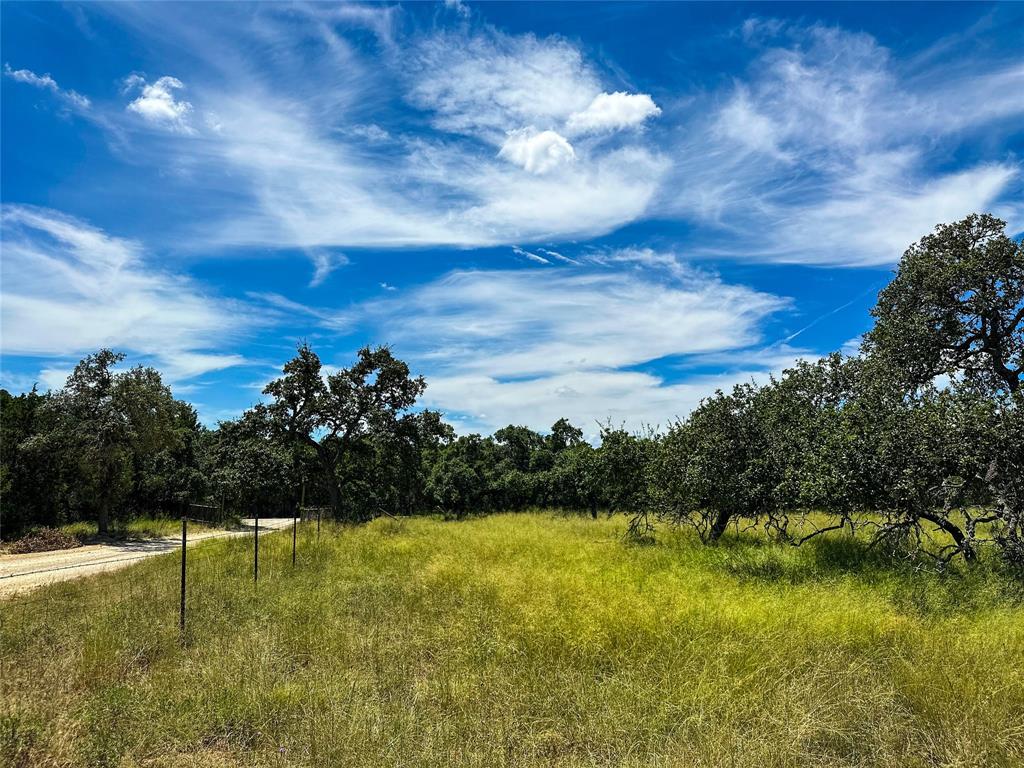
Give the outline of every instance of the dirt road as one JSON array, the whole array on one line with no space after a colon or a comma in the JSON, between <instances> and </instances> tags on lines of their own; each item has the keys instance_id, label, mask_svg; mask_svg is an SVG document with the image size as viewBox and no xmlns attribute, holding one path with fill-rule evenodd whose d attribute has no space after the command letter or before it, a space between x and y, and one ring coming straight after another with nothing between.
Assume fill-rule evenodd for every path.
<instances>
[{"instance_id":1,"label":"dirt road","mask_svg":"<svg viewBox=\"0 0 1024 768\"><path fill-rule=\"evenodd\" d=\"M180 547L180 537L161 538L88 545L72 549L14 555L0 555L0 599L28 591L49 583L79 578L97 573L126 567L141 559L173 551ZM231 531L211 531L189 535L189 546L213 538L252 535L253 519L243 519L244 529ZM292 518L260 518L260 533L286 528L292 524Z\"/></svg>"}]
</instances>

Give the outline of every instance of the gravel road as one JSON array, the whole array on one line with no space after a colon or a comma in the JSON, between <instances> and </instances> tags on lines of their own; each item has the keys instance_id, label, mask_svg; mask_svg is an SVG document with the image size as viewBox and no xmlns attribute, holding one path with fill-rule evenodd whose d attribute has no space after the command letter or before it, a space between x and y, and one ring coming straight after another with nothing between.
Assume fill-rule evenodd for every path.
<instances>
[{"instance_id":1,"label":"gravel road","mask_svg":"<svg viewBox=\"0 0 1024 768\"><path fill-rule=\"evenodd\" d=\"M159 538L89 545L71 549L12 555L0 555L0 599L26 592L49 583L79 578L97 573L126 567L139 560L180 549L180 537ZM189 535L189 546L213 538L251 535L254 519L243 519L246 529L229 531L211 531ZM260 533L287 528L292 524L292 518L260 518Z\"/></svg>"}]
</instances>

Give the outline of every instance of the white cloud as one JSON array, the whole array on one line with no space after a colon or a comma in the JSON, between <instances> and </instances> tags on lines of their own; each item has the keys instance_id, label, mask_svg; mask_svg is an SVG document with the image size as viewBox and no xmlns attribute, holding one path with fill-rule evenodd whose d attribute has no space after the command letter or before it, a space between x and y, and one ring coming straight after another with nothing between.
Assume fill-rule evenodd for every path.
<instances>
[{"instance_id":1,"label":"white cloud","mask_svg":"<svg viewBox=\"0 0 1024 768\"><path fill-rule=\"evenodd\" d=\"M171 184L185 178L196 199L216 198L217 204L164 237L195 248L241 245L316 251L357 247L481 246L550 244L599 237L645 217L684 222L692 255L821 264L874 265L894 263L906 245L941 220L988 208L1024 228L1020 161L1004 147L1024 111L1024 68L1016 61L994 63L980 55L951 63L942 56L896 59L871 36L820 25L751 20L730 42L756 48L750 68L722 88L667 95L660 108L648 94L631 92L573 41L557 36L508 34L476 21L426 29L401 25L398 6L263 6L257 15L226 5L199 29L158 4L109 9L147 34L157 27L178 42L193 64L187 77L203 124L190 114L173 77L149 83L140 75L129 79L135 104L153 96L147 109L155 123L187 132L202 128L202 141L170 143L124 130L133 161L151 162ZM377 44L358 45L346 36L352 28L373 31ZM621 130L650 123L662 110L663 131ZM324 280L332 263L320 259L313 281Z\"/></svg>"},{"instance_id":2,"label":"white cloud","mask_svg":"<svg viewBox=\"0 0 1024 768\"><path fill-rule=\"evenodd\" d=\"M37 379L41 389L45 391L60 389L65 385L67 380L73 372L73 367L53 366L47 366L42 368Z\"/></svg>"},{"instance_id":3,"label":"white cloud","mask_svg":"<svg viewBox=\"0 0 1024 768\"><path fill-rule=\"evenodd\" d=\"M635 219L645 211L667 166L665 160L641 148L622 147L561 164L556 172L530 173L485 150L455 142L420 139L397 148L375 150L362 142L356 147L320 132L314 100L278 101L264 95L243 99L218 97L221 131L188 151L207 168L228 168L232 179L245 180L226 194L250 193L226 220L206 222L206 229L193 235L210 245L256 245L310 248L376 246L393 247L442 244L469 246L505 244L595 236Z\"/></svg>"},{"instance_id":4,"label":"white cloud","mask_svg":"<svg viewBox=\"0 0 1024 768\"><path fill-rule=\"evenodd\" d=\"M310 249L309 255L314 265L314 274L309 283L310 287L315 287L323 283L330 274L339 267L349 264L349 259L344 254L318 248Z\"/></svg>"},{"instance_id":5,"label":"white cloud","mask_svg":"<svg viewBox=\"0 0 1024 768\"><path fill-rule=\"evenodd\" d=\"M236 302L202 294L201 287L187 277L149 267L140 244L109 235L78 220L47 209L8 204L2 212L4 252L3 263L2 344L5 354L50 357L78 356L105 346L154 355L169 380L184 379L244 362L240 355L215 351L258 321L247 309Z\"/></svg>"},{"instance_id":6,"label":"white cloud","mask_svg":"<svg viewBox=\"0 0 1024 768\"><path fill-rule=\"evenodd\" d=\"M375 124L371 123L351 126L343 131L349 135L365 139L369 142L376 143L390 140L391 136L388 131Z\"/></svg>"},{"instance_id":7,"label":"white cloud","mask_svg":"<svg viewBox=\"0 0 1024 768\"><path fill-rule=\"evenodd\" d=\"M237 366L245 365L248 361L243 355L232 353L206 353L190 351L169 351L158 354L160 361L160 370L165 380L172 382L191 379L213 371L218 371Z\"/></svg>"},{"instance_id":8,"label":"white cloud","mask_svg":"<svg viewBox=\"0 0 1024 768\"><path fill-rule=\"evenodd\" d=\"M870 36L830 27L751 23L744 26L744 38L764 48L745 79L737 82L724 100L698 111L676 151L676 161L660 205L663 215L688 217L707 226L696 230L701 254L786 262L869 266L895 263L906 247L940 223L977 211L993 211L1009 220L1012 230L1024 228L1024 206L1011 200L1020 178L1020 164L1006 157L945 172L936 170L936 155L941 163L970 134L1024 111L1020 86L1024 81L1024 68L1017 66L946 79L940 70L905 79L885 48Z\"/></svg>"},{"instance_id":9,"label":"white cloud","mask_svg":"<svg viewBox=\"0 0 1024 768\"><path fill-rule=\"evenodd\" d=\"M343 3L335 5L323 3L315 3L293 7L282 12L288 15L300 14L308 16L316 22L320 33L332 48L348 48L346 41L332 30L333 25L371 31L383 47L389 48L393 47L396 20L401 10L399 4L387 5L380 3Z\"/></svg>"},{"instance_id":10,"label":"white cloud","mask_svg":"<svg viewBox=\"0 0 1024 768\"><path fill-rule=\"evenodd\" d=\"M194 200L217 199L201 216L170 215L168 229L154 234L194 249L247 246L292 248L309 253L356 247L483 246L561 241L602 235L644 214L668 166L667 160L643 144L639 133L571 144L559 130L571 113L584 111L603 91L601 79L576 45L560 38L505 34L486 26L412 35L374 55L345 41L344 27L370 25L382 38L397 34L390 12L363 19L321 5L282 10L269 6L253 17L227 6L200 29L158 6L116 7L111 11L146 33L158 25L196 61L186 82L195 83L202 100L190 111L173 77L150 82L140 74L127 78L131 115L202 139L173 144L130 130L119 137L134 161L158 168L166 184L180 184ZM435 130L423 131L405 108L395 109L400 98L422 109ZM333 264L316 260L314 282L323 281ZM296 46L299 39L319 41L314 52ZM121 128L116 114L105 128Z\"/></svg>"},{"instance_id":11,"label":"white cloud","mask_svg":"<svg viewBox=\"0 0 1024 768\"><path fill-rule=\"evenodd\" d=\"M667 161L642 149L628 147L606 153L597 158L565 165L559 173L525 176L518 171L511 174L499 169L477 169L477 173L463 177L467 188L478 193L480 202L462 213L462 220L477 236L493 242L532 242L594 237L612 231L644 214L667 168Z\"/></svg>"},{"instance_id":12,"label":"white cloud","mask_svg":"<svg viewBox=\"0 0 1024 768\"><path fill-rule=\"evenodd\" d=\"M525 125L534 125L546 129L562 123L574 112L585 110L601 89L599 78L574 45L557 37L539 38L531 34L512 36L492 30L469 36L453 32L437 34L421 39L412 51L412 60L407 64L409 96L413 103L432 112L434 124L442 130L483 137L495 144L502 144L507 131Z\"/></svg>"},{"instance_id":13,"label":"white cloud","mask_svg":"<svg viewBox=\"0 0 1024 768\"><path fill-rule=\"evenodd\" d=\"M28 69L13 70L9 64L4 63L4 75L16 81L50 91L71 106L84 110L92 106L89 99L73 90L62 90L50 74L39 75Z\"/></svg>"},{"instance_id":14,"label":"white cloud","mask_svg":"<svg viewBox=\"0 0 1024 768\"><path fill-rule=\"evenodd\" d=\"M423 401L429 407L441 409L458 431L490 433L508 424L522 424L537 430L546 430L560 418L567 418L591 440L597 436L601 423L635 430L648 426L665 428L675 419L684 417L717 389L729 390L735 384L752 381L766 383L772 373L777 374L794 361L790 358L783 366L770 370L758 367L715 375L689 377L683 383L670 383L660 376L643 372L618 370L576 371L535 378L501 380L484 375L431 376Z\"/></svg>"},{"instance_id":15,"label":"white cloud","mask_svg":"<svg viewBox=\"0 0 1024 768\"><path fill-rule=\"evenodd\" d=\"M521 167L528 172L536 174L543 174L565 163L575 160L576 155L572 147L565 138L552 130L537 131L533 126L510 132L498 155Z\"/></svg>"},{"instance_id":16,"label":"white cloud","mask_svg":"<svg viewBox=\"0 0 1024 768\"><path fill-rule=\"evenodd\" d=\"M541 248L539 251L565 263L574 264L579 264L579 260L566 256L559 252Z\"/></svg>"},{"instance_id":17,"label":"white cloud","mask_svg":"<svg viewBox=\"0 0 1024 768\"><path fill-rule=\"evenodd\" d=\"M517 246L513 246L513 252L517 255L534 262L547 265L551 263L549 260L538 254L521 248Z\"/></svg>"},{"instance_id":18,"label":"white cloud","mask_svg":"<svg viewBox=\"0 0 1024 768\"><path fill-rule=\"evenodd\" d=\"M228 168L233 178L241 179L242 205L231 209L227 220L207 221L197 236L214 244L249 245L255 244L323 250L337 245L398 247L419 244L472 242L468 235L459 235L451 220L428 201L406 198L400 185L409 182L409 170L400 173L396 168L403 160L390 158L389 172L383 175L376 163L378 156L367 154L361 138L358 148L324 135L314 112L315 96L307 101L279 100L261 93L245 97L219 96L221 132L190 151L204 158L208 167Z\"/></svg>"},{"instance_id":19,"label":"white cloud","mask_svg":"<svg viewBox=\"0 0 1024 768\"><path fill-rule=\"evenodd\" d=\"M387 307L385 315L415 313L417 321L388 324L388 337L401 341L412 336L438 346L428 356L438 363L447 357L463 370L475 370L497 376L514 376L633 365L663 357L746 347L759 341L758 322L787 305L784 300L743 287L724 284L713 278L693 272L684 282L663 283L664 276L608 270L580 270L567 267L540 272L526 270L459 272L403 296L401 307Z\"/></svg>"},{"instance_id":20,"label":"white cloud","mask_svg":"<svg viewBox=\"0 0 1024 768\"><path fill-rule=\"evenodd\" d=\"M141 94L127 105L126 109L139 115L148 122L185 134L193 134L194 130L188 121L193 108L190 102L175 99L174 91L184 89L184 84L175 77L164 76L149 84L141 75L133 74L124 80L125 92L131 92L141 88Z\"/></svg>"},{"instance_id":21,"label":"white cloud","mask_svg":"<svg viewBox=\"0 0 1024 768\"><path fill-rule=\"evenodd\" d=\"M39 88L50 90L57 93L60 90L55 80L48 74L38 75L30 70L24 69L16 70L12 69L8 63L4 64L4 74L9 77L19 82L29 84Z\"/></svg>"},{"instance_id":22,"label":"white cloud","mask_svg":"<svg viewBox=\"0 0 1024 768\"><path fill-rule=\"evenodd\" d=\"M307 316L317 319L322 327L346 333L351 331L353 326L352 319L337 311L328 309L309 306L292 300L280 294L269 292L248 292L247 296L251 299L264 305L260 309L261 313L274 315L274 319L292 319L298 315Z\"/></svg>"},{"instance_id":23,"label":"white cloud","mask_svg":"<svg viewBox=\"0 0 1024 768\"><path fill-rule=\"evenodd\" d=\"M692 267L678 258L677 254L656 251L650 248L631 248L592 251L582 258L589 263L607 266L625 265L642 269L659 270L676 279L684 281L690 279L693 273Z\"/></svg>"},{"instance_id":24,"label":"white cloud","mask_svg":"<svg viewBox=\"0 0 1024 768\"><path fill-rule=\"evenodd\" d=\"M466 3L462 2L462 0L444 0L444 4L445 8L454 12L464 18L468 18L470 15L470 10Z\"/></svg>"},{"instance_id":25,"label":"white cloud","mask_svg":"<svg viewBox=\"0 0 1024 768\"><path fill-rule=\"evenodd\" d=\"M976 211L1001 210L993 204L1020 172L1016 167L1000 164L978 166L921 183L908 183L896 178L871 179L869 171L858 171L828 199L805 210L799 219L782 220L781 215L769 243L775 241L775 251L765 250L766 254L777 260L809 263L859 265L884 265L898 260L907 246L932 230L937 223L950 222ZM1012 221L1021 222L1020 213L1010 209L1004 215Z\"/></svg>"},{"instance_id":26,"label":"white cloud","mask_svg":"<svg viewBox=\"0 0 1024 768\"><path fill-rule=\"evenodd\" d=\"M648 94L632 94L618 91L613 93L602 93L596 96L585 110L571 114L566 123L567 130L574 133L588 133L618 130L642 124L647 119L661 114L661 110Z\"/></svg>"},{"instance_id":27,"label":"white cloud","mask_svg":"<svg viewBox=\"0 0 1024 768\"><path fill-rule=\"evenodd\" d=\"M560 415L589 422L609 418L638 426L643 422L683 415L700 397L711 393L710 379L676 385L634 368L666 358L685 360L723 352L738 355L725 378L734 381L768 369L754 347L761 342L761 324L770 316L788 306L788 300L735 285L689 267L670 254L633 252L586 265L554 267L545 270L457 271L427 285L404 291L401 300L381 299L359 307L359 318L373 326L428 376L427 402L479 429L491 430L511 421L545 429Z\"/></svg>"},{"instance_id":28,"label":"white cloud","mask_svg":"<svg viewBox=\"0 0 1024 768\"><path fill-rule=\"evenodd\" d=\"M938 84L926 91L926 98L921 99L919 118L927 130L939 133L976 130L992 122L1018 119L1024 112L1024 64L1017 63L987 71L959 73L942 78Z\"/></svg>"},{"instance_id":29,"label":"white cloud","mask_svg":"<svg viewBox=\"0 0 1024 768\"><path fill-rule=\"evenodd\" d=\"M759 152L784 160L790 157L779 148L780 132L776 124L768 117L759 113L752 103L747 89L741 85L737 87L736 92L732 98L720 112L714 130L749 151Z\"/></svg>"}]
</instances>

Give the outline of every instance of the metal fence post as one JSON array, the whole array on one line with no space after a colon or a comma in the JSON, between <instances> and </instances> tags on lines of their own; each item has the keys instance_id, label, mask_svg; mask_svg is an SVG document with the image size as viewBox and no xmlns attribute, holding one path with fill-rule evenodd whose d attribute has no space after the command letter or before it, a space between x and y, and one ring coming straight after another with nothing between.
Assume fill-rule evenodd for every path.
<instances>
[{"instance_id":1,"label":"metal fence post","mask_svg":"<svg viewBox=\"0 0 1024 768\"><path fill-rule=\"evenodd\" d=\"M259 546L258 542L259 530L259 512L257 508L255 515L254 540L254 582L258 582L258 562Z\"/></svg>"},{"instance_id":2,"label":"metal fence post","mask_svg":"<svg viewBox=\"0 0 1024 768\"><path fill-rule=\"evenodd\" d=\"M293 515L293 538L292 561L292 565L294 569L296 562L296 549L297 527L298 518L297 515Z\"/></svg>"},{"instance_id":3,"label":"metal fence post","mask_svg":"<svg viewBox=\"0 0 1024 768\"><path fill-rule=\"evenodd\" d=\"M319 540L320 535L321 519L321 510L318 506L317 511L317 539Z\"/></svg>"},{"instance_id":4,"label":"metal fence post","mask_svg":"<svg viewBox=\"0 0 1024 768\"><path fill-rule=\"evenodd\" d=\"M180 593L180 612L179 621L180 639L183 644L185 640L186 620L186 563L187 541L187 515L182 515L182 539L181 562Z\"/></svg>"}]
</instances>

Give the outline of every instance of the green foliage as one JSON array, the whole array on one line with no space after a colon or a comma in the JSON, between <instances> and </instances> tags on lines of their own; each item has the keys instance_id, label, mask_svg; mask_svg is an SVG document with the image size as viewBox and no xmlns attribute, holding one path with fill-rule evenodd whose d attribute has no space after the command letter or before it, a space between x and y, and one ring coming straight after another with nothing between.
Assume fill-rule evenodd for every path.
<instances>
[{"instance_id":1,"label":"green foliage","mask_svg":"<svg viewBox=\"0 0 1024 768\"><path fill-rule=\"evenodd\" d=\"M471 512L516 511L539 507L589 511L596 518L598 506L607 507L614 494L625 496L628 491L643 496L643 456L633 456L629 465L617 456L628 456L626 449L598 450L583 440L582 431L561 418L546 436L522 426L510 425L497 431L493 437L466 435L450 440L436 451L431 463L425 491L428 511L438 511L459 518ZM623 433L612 437L626 447L636 438ZM631 497L630 503L637 504L639 499ZM634 472L627 480L627 470Z\"/></svg>"},{"instance_id":2,"label":"green foliage","mask_svg":"<svg viewBox=\"0 0 1024 768\"><path fill-rule=\"evenodd\" d=\"M79 362L63 388L41 397L34 391L15 398L4 392L0 398L4 423L3 480L8 486L5 490L4 536L13 536L31 526L59 524L81 518L95 520L102 534L109 530L112 515L125 515L144 510L181 509L188 499L202 492L203 481L198 472L197 440L200 431L194 410L188 404L175 400L156 370L140 366L119 373L114 369L124 355L103 349Z\"/></svg>"},{"instance_id":3,"label":"green foliage","mask_svg":"<svg viewBox=\"0 0 1024 768\"><path fill-rule=\"evenodd\" d=\"M640 436L606 426L601 431L601 442L596 467L601 496L610 511L624 511L635 512L648 508L648 488L646 480L647 465L656 441L652 436Z\"/></svg>"},{"instance_id":4,"label":"green foliage","mask_svg":"<svg viewBox=\"0 0 1024 768\"><path fill-rule=\"evenodd\" d=\"M216 431L205 437L205 458L210 486L214 494L214 500L237 514L248 516L257 511L265 515L278 514L295 508L294 490L301 484L301 478L296 471L292 453L283 442L274 439L274 425L265 408L257 406L237 420L220 422Z\"/></svg>"},{"instance_id":5,"label":"green foliage","mask_svg":"<svg viewBox=\"0 0 1024 768\"><path fill-rule=\"evenodd\" d=\"M296 357L284 365L284 376L265 386L264 393L273 399L266 412L275 429L292 450L307 448L313 451L319 463L321 479L328 492L330 504L336 516L352 519L366 519L374 513L365 506L345 506L343 498L344 464L351 461L353 453L379 448L389 440L400 440L402 433L415 434L419 430L403 421L427 385L422 377L411 378L408 366L393 356L387 347L365 347L359 350L356 363L323 377L321 360L306 343L299 345ZM347 479L352 484L368 478L361 476Z\"/></svg>"},{"instance_id":6,"label":"green foliage","mask_svg":"<svg viewBox=\"0 0 1024 768\"><path fill-rule=\"evenodd\" d=\"M731 521L742 516L753 517L764 511L770 511L772 480L767 474L768 464L765 460L766 438L762 422L756 416L753 406L757 391L752 385L739 385L729 395L719 392L702 402L686 421L675 425L660 450L672 453L666 460L655 463L653 485L661 503L661 509L676 519L694 524L703 539L717 542Z\"/></svg>"},{"instance_id":7,"label":"green foliage","mask_svg":"<svg viewBox=\"0 0 1024 768\"><path fill-rule=\"evenodd\" d=\"M894 280L881 293L873 314L878 322L865 338L865 349L888 374L899 377L905 387L927 383L938 374L963 375L993 390L1019 391L1024 370L1024 241L1014 241L1005 234L1005 222L987 214L970 216L954 224L942 225L906 250Z\"/></svg>"},{"instance_id":8,"label":"green foliage","mask_svg":"<svg viewBox=\"0 0 1024 768\"><path fill-rule=\"evenodd\" d=\"M488 483L484 472L486 454L494 449L492 443L476 435L455 439L440 449L429 471L426 488L427 496L445 513L460 517L473 510L486 510Z\"/></svg>"},{"instance_id":9,"label":"green foliage","mask_svg":"<svg viewBox=\"0 0 1024 768\"><path fill-rule=\"evenodd\" d=\"M1010 561L1020 562L1022 432L1020 384L1024 343L1024 256L1021 244L1003 235L1004 223L989 216L975 216L939 228L906 251L895 280L881 294L874 314L879 321L866 338L863 357L848 359L835 355L814 363L803 362L763 387L743 385L705 400L686 420L672 427L660 442L650 465L652 508L662 519L691 524L709 541L718 540L731 521L741 526L760 524L783 540L798 544L829 530L866 524L874 533L874 544L897 556L931 556L943 563L956 556L974 559L981 545L997 545ZM825 525L793 535L789 519L795 512L802 521L813 510L827 511ZM635 526L645 530L646 512L639 513Z\"/></svg>"},{"instance_id":10,"label":"green foliage","mask_svg":"<svg viewBox=\"0 0 1024 768\"><path fill-rule=\"evenodd\" d=\"M48 430L48 416L42 407L47 399L33 388L30 392L15 396L0 388L0 500L0 538L15 538L32 525L52 526L58 524L65 516L65 509L68 493L66 477L58 453L34 449L27 441L35 435Z\"/></svg>"}]
</instances>

